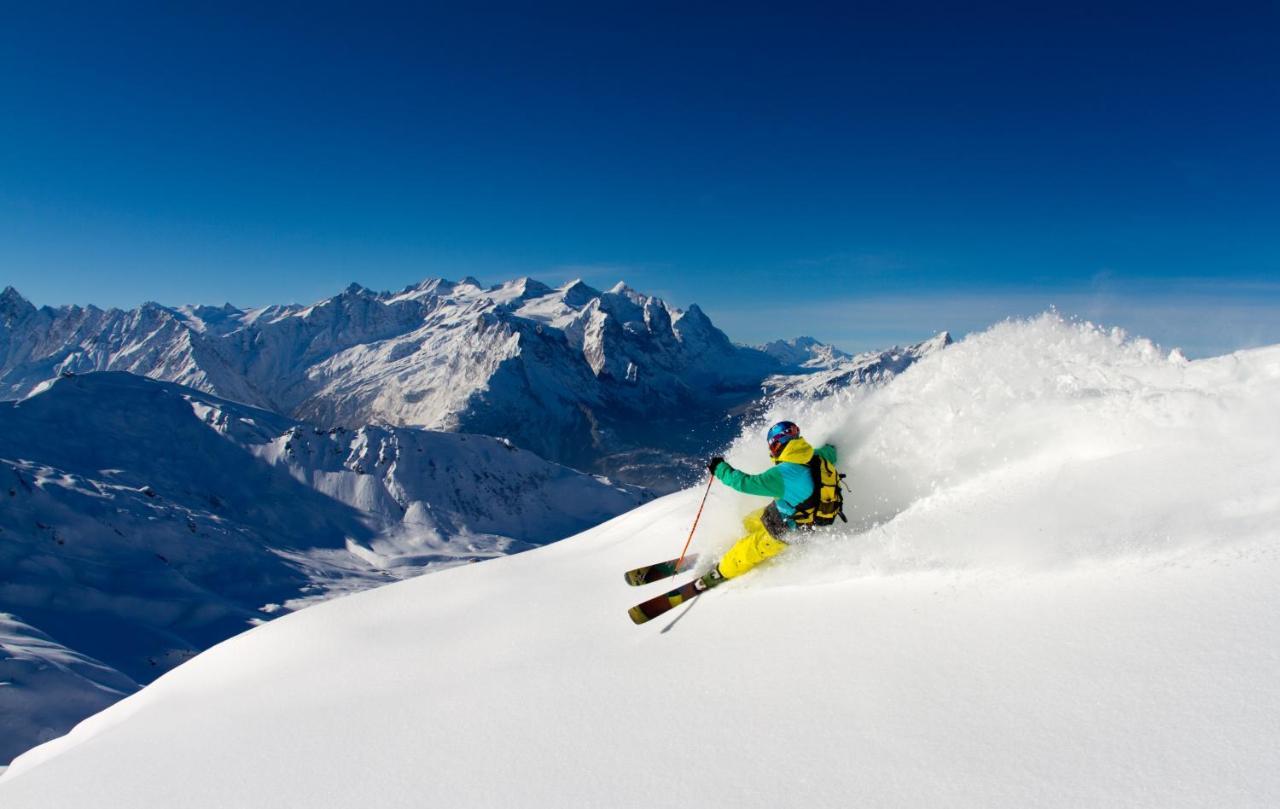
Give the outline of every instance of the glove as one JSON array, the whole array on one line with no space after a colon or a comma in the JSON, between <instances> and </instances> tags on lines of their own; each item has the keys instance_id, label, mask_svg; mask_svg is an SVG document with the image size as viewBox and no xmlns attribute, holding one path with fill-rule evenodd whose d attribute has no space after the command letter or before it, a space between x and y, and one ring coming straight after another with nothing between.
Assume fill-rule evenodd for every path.
<instances>
[{"instance_id":1,"label":"glove","mask_svg":"<svg viewBox=\"0 0 1280 809\"><path fill-rule=\"evenodd\" d=\"M714 456L709 461L707 465L708 472L709 471L713 477L718 466L725 462L723 456Z\"/></svg>"}]
</instances>

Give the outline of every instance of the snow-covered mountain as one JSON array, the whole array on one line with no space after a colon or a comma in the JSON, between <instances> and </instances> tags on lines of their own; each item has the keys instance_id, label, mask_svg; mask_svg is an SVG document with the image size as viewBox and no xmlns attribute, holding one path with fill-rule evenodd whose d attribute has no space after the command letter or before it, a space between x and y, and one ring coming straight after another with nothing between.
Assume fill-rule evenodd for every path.
<instances>
[{"instance_id":1,"label":"snow-covered mountain","mask_svg":"<svg viewBox=\"0 0 1280 809\"><path fill-rule=\"evenodd\" d=\"M785 397L796 399L820 399L848 388L884 384L921 359L952 344L949 332L941 332L928 340L902 348L895 346L884 351L863 353L855 356L823 350L806 363L805 367L815 369L812 373L797 375L776 375L765 380L762 386L766 395L760 402L767 407Z\"/></svg>"},{"instance_id":2,"label":"snow-covered mountain","mask_svg":"<svg viewBox=\"0 0 1280 809\"><path fill-rule=\"evenodd\" d=\"M17 641L0 658L0 670L12 669L0 694L11 702L25 696L26 711L6 710L0 719L0 736L30 744L73 723L108 700L258 621L319 599L419 574L426 568L462 564L536 546L599 523L650 499L647 493L551 463L500 438L387 427L324 430L182 386L117 371L64 377L24 401L0 404L0 608L78 654L100 661L117 679L54 677ZM110 685L62 704L65 725L48 724L46 705L77 685Z\"/></svg>"},{"instance_id":3,"label":"snow-covered mountain","mask_svg":"<svg viewBox=\"0 0 1280 809\"><path fill-rule=\"evenodd\" d=\"M130 311L74 306L36 308L10 287L0 294L0 397L22 398L62 374L116 369L173 382L328 428L374 423L503 436L549 460L667 491L706 454L736 435L739 423L724 416L758 397L762 380L774 374L812 372L844 359L841 353L808 339L756 349L733 344L695 304L684 311L619 284L604 293L576 280L555 289L527 277L488 288L469 278L456 283L436 278L398 292L374 292L356 285L320 303L245 310L230 307L145 305Z\"/></svg>"},{"instance_id":4,"label":"snow-covered mountain","mask_svg":"<svg viewBox=\"0 0 1280 809\"><path fill-rule=\"evenodd\" d=\"M813 369L826 369L852 358L849 354L829 345L824 344L811 337L804 336L790 339L772 341L757 348L776 359L785 366L796 368Z\"/></svg>"},{"instance_id":5,"label":"snow-covered mountain","mask_svg":"<svg viewBox=\"0 0 1280 809\"><path fill-rule=\"evenodd\" d=\"M1000 325L927 357L886 384L783 405L812 441L833 441L849 478L849 525L838 527L648 625L633 627L625 609L663 587L628 588L620 571L675 554L699 504L697 488L657 500L579 536L525 553L365 592L284 617L223 643L56 740L20 757L0 780L0 803L8 809L194 807L647 806L693 802L706 807L847 806L909 807L1268 806L1280 804L1280 662L1274 647L1280 632L1280 420L1280 346L1191 362L1115 333L1048 317ZM760 503L715 486L693 544L706 565L736 538L740 515ZM768 465L761 437L754 430L735 443L729 459L748 470Z\"/></svg>"}]
</instances>

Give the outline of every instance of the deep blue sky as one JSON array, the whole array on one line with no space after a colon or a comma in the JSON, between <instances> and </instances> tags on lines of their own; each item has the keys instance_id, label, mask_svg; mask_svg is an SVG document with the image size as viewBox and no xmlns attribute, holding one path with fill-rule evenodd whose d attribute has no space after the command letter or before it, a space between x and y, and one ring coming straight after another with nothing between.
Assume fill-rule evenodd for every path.
<instances>
[{"instance_id":1,"label":"deep blue sky","mask_svg":"<svg viewBox=\"0 0 1280 809\"><path fill-rule=\"evenodd\" d=\"M398 288L433 274L495 281L527 274L555 283L578 275L601 287L620 279L683 306L696 301L737 340L752 341L804 332L855 349L919 338L944 327L960 332L1052 304L1203 353L1280 339L1280 5L854 3L841 7L600 3L530 11L485 3L409 9L382 4L210 5L206 12L108 4L37 4L0 11L0 279L39 303L232 302L243 305L324 298L354 280L374 288ZM806 304L825 298L818 318Z\"/></svg>"}]
</instances>

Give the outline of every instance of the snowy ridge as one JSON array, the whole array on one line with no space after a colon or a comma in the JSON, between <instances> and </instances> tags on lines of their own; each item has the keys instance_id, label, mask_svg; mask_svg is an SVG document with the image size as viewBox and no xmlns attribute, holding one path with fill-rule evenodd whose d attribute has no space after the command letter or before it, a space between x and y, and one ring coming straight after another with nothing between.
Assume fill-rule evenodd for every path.
<instances>
[{"instance_id":1,"label":"snowy ridge","mask_svg":"<svg viewBox=\"0 0 1280 809\"><path fill-rule=\"evenodd\" d=\"M695 304L684 311L619 284L604 293L576 280L555 289L527 277L486 288L468 277L456 282L435 278L395 293L377 293L354 284L338 295L309 306L274 306L256 310L203 306L164 307L151 302L129 312L76 306L35 308L10 287L0 297L0 397L22 398L63 374L116 369L176 383L329 428L374 423L504 436L548 459L585 470L624 475L629 482L673 488L672 465L696 468L692 460L730 439L737 426L722 415L757 398L760 382L772 373L812 371L837 353L811 340L764 351L732 344Z\"/></svg>"},{"instance_id":2,"label":"snowy ridge","mask_svg":"<svg viewBox=\"0 0 1280 809\"><path fill-rule=\"evenodd\" d=\"M43 633L8 614L0 613L0 714L5 732L0 735L0 761L6 762L36 744L63 735L82 719L97 712L138 689L134 681L100 662L67 648Z\"/></svg>"},{"instance_id":3,"label":"snowy ridge","mask_svg":"<svg viewBox=\"0 0 1280 809\"><path fill-rule=\"evenodd\" d=\"M880 352L868 352L854 356L829 354L824 350L814 355L804 366L820 370L804 375L779 375L767 378L763 384L766 395L765 404L780 397L803 399L821 398L851 387L883 384L921 359L952 344L949 332L942 332L928 340L903 348L896 346Z\"/></svg>"},{"instance_id":4,"label":"snowy ridge","mask_svg":"<svg viewBox=\"0 0 1280 809\"><path fill-rule=\"evenodd\" d=\"M648 806L696 797L706 806L1263 806L1280 802L1278 659L1280 499L1280 345L1192 363L1122 335L1050 316L1000 325L923 359L886 384L783 405L813 442L834 441L852 485L849 525L800 545L768 565L644 627L631 626L624 609L659 588L627 588L620 571L677 551L701 492L673 494L566 541L525 553L365 592L285 617L223 643L59 739L18 758L0 781L0 801L8 807L164 807L179 797L186 806ZM716 487L694 545L709 560L737 537L737 518L759 503ZM764 468L766 453L754 428L729 453L736 466ZM697 730L673 745L673 728Z\"/></svg>"},{"instance_id":5,"label":"snowy ridge","mask_svg":"<svg viewBox=\"0 0 1280 809\"><path fill-rule=\"evenodd\" d=\"M852 359L852 356L831 346L823 344L810 337L799 337L786 340L776 340L757 347L762 351L778 360L786 366L809 369L829 369L843 361Z\"/></svg>"}]
</instances>

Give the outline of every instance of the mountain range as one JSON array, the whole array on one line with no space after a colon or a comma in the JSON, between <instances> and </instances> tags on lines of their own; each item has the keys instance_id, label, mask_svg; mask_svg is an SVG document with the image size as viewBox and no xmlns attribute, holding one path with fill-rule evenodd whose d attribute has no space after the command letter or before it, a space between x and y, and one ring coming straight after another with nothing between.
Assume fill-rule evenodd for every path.
<instances>
[{"instance_id":1,"label":"mountain range","mask_svg":"<svg viewBox=\"0 0 1280 809\"><path fill-rule=\"evenodd\" d=\"M272 411L326 429L381 424L503 436L549 460L661 491L671 491L695 476L701 459L738 433L744 408L782 380L835 371L856 359L807 337L754 347L734 344L695 304L684 311L620 283L603 293L577 280L554 288L527 277L488 287L469 277L457 282L434 278L396 292L375 292L354 283L338 295L311 305L278 305L261 308L144 305L129 311L88 306L35 307L11 287L0 293L0 398L23 398L62 374L117 370L178 383L227 399ZM893 352L915 360L919 349Z\"/></svg>"}]
</instances>

